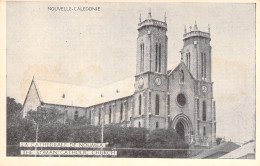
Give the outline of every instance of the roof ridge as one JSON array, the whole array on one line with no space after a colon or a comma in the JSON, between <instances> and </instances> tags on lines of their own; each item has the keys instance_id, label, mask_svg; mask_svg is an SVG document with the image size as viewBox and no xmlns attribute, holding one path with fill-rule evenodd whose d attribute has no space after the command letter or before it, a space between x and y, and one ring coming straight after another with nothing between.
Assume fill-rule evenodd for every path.
<instances>
[{"instance_id":1,"label":"roof ridge","mask_svg":"<svg viewBox=\"0 0 260 166\"><path fill-rule=\"evenodd\" d=\"M89 88L98 89L98 87L87 86L85 85L74 84L65 82L54 80L50 80L39 78L34 77L34 81L35 79L37 83L37 80L50 82L57 83L65 84L70 85L76 86Z\"/></svg>"},{"instance_id":2,"label":"roof ridge","mask_svg":"<svg viewBox=\"0 0 260 166\"><path fill-rule=\"evenodd\" d=\"M97 88L102 88L113 84L118 82L121 81L134 77L136 75L133 75L126 77L122 79L116 80L118 81L111 82Z\"/></svg>"}]
</instances>

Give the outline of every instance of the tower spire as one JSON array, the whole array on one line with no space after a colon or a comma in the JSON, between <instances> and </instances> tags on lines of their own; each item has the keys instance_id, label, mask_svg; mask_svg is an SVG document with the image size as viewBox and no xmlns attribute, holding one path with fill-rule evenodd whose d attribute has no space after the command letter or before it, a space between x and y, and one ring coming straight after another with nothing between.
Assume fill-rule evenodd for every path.
<instances>
[{"instance_id":1,"label":"tower spire","mask_svg":"<svg viewBox=\"0 0 260 166\"><path fill-rule=\"evenodd\" d=\"M141 22L141 14L140 12L139 22Z\"/></svg>"},{"instance_id":2,"label":"tower spire","mask_svg":"<svg viewBox=\"0 0 260 166\"><path fill-rule=\"evenodd\" d=\"M210 33L210 24L208 24L208 33Z\"/></svg>"},{"instance_id":3,"label":"tower spire","mask_svg":"<svg viewBox=\"0 0 260 166\"><path fill-rule=\"evenodd\" d=\"M197 23L195 19L194 30L198 30Z\"/></svg>"},{"instance_id":4,"label":"tower spire","mask_svg":"<svg viewBox=\"0 0 260 166\"><path fill-rule=\"evenodd\" d=\"M186 26L185 24L184 29L184 34L186 34L187 33Z\"/></svg>"},{"instance_id":5,"label":"tower spire","mask_svg":"<svg viewBox=\"0 0 260 166\"><path fill-rule=\"evenodd\" d=\"M151 12L151 8L149 8L148 18L152 18Z\"/></svg>"},{"instance_id":6,"label":"tower spire","mask_svg":"<svg viewBox=\"0 0 260 166\"><path fill-rule=\"evenodd\" d=\"M165 11L164 19L165 23L167 18L166 16L166 13Z\"/></svg>"}]
</instances>

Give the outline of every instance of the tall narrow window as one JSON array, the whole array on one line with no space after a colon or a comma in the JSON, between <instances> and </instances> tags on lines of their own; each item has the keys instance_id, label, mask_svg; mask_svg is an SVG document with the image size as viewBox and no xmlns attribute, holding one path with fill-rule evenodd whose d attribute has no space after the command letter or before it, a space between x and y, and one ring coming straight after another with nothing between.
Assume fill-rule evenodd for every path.
<instances>
[{"instance_id":1,"label":"tall narrow window","mask_svg":"<svg viewBox=\"0 0 260 166\"><path fill-rule=\"evenodd\" d=\"M159 63L158 68L159 68L158 72L161 72L161 44L159 44Z\"/></svg>"},{"instance_id":2,"label":"tall narrow window","mask_svg":"<svg viewBox=\"0 0 260 166\"><path fill-rule=\"evenodd\" d=\"M206 53L204 53L204 66L203 64L204 68L204 79L206 79Z\"/></svg>"},{"instance_id":3,"label":"tall narrow window","mask_svg":"<svg viewBox=\"0 0 260 166\"><path fill-rule=\"evenodd\" d=\"M89 111L89 123L91 124L92 115L92 111L90 109Z\"/></svg>"},{"instance_id":4,"label":"tall narrow window","mask_svg":"<svg viewBox=\"0 0 260 166\"><path fill-rule=\"evenodd\" d=\"M144 43L141 43L140 46L141 59L140 62L140 71L143 72L144 70Z\"/></svg>"},{"instance_id":5,"label":"tall narrow window","mask_svg":"<svg viewBox=\"0 0 260 166\"><path fill-rule=\"evenodd\" d=\"M206 121L206 103L207 102L203 101L203 115L202 120L205 121Z\"/></svg>"},{"instance_id":6,"label":"tall narrow window","mask_svg":"<svg viewBox=\"0 0 260 166\"><path fill-rule=\"evenodd\" d=\"M201 73L202 79L206 79L206 53L201 53Z\"/></svg>"},{"instance_id":7,"label":"tall narrow window","mask_svg":"<svg viewBox=\"0 0 260 166\"><path fill-rule=\"evenodd\" d=\"M182 69L180 72L180 83L184 83L184 73Z\"/></svg>"},{"instance_id":8,"label":"tall narrow window","mask_svg":"<svg viewBox=\"0 0 260 166\"><path fill-rule=\"evenodd\" d=\"M169 115L170 113L170 95L168 94L167 98L168 110L167 114Z\"/></svg>"},{"instance_id":9,"label":"tall narrow window","mask_svg":"<svg viewBox=\"0 0 260 166\"><path fill-rule=\"evenodd\" d=\"M188 53L186 53L186 63L189 70L190 70L190 52Z\"/></svg>"},{"instance_id":10,"label":"tall narrow window","mask_svg":"<svg viewBox=\"0 0 260 166\"><path fill-rule=\"evenodd\" d=\"M138 127L140 128L141 127L141 123L139 121L138 123Z\"/></svg>"},{"instance_id":11,"label":"tall narrow window","mask_svg":"<svg viewBox=\"0 0 260 166\"><path fill-rule=\"evenodd\" d=\"M99 126L100 125L101 119L101 109L99 108L98 121Z\"/></svg>"},{"instance_id":12,"label":"tall narrow window","mask_svg":"<svg viewBox=\"0 0 260 166\"><path fill-rule=\"evenodd\" d=\"M204 78L204 56L202 52L201 55L201 77Z\"/></svg>"},{"instance_id":13,"label":"tall narrow window","mask_svg":"<svg viewBox=\"0 0 260 166\"><path fill-rule=\"evenodd\" d=\"M214 132L216 135L216 123L214 123Z\"/></svg>"},{"instance_id":14,"label":"tall narrow window","mask_svg":"<svg viewBox=\"0 0 260 166\"><path fill-rule=\"evenodd\" d=\"M78 119L78 111L76 110L74 114L74 120L77 121Z\"/></svg>"},{"instance_id":15,"label":"tall narrow window","mask_svg":"<svg viewBox=\"0 0 260 166\"><path fill-rule=\"evenodd\" d=\"M216 119L216 111L215 100L213 103L213 110L214 116L213 114L214 118L214 122Z\"/></svg>"},{"instance_id":16,"label":"tall narrow window","mask_svg":"<svg viewBox=\"0 0 260 166\"><path fill-rule=\"evenodd\" d=\"M159 60L158 55L158 44L156 42L156 54L155 59L156 57L155 62L155 70L157 73L158 69L158 58Z\"/></svg>"},{"instance_id":17,"label":"tall narrow window","mask_svg":"<svg viewBox=\"0 0 260 166\"><path fill-rule=\"evenodd\" d=\"M206 127L203 127L203 136L206 136Z\"/></svg>"},{"instance_id":18,"label":"tall narrow window","mask_svg":"<svg viewBox=\"0 0 260 166\"><path fill-rule=\"evenodd\" d=\"M200 131L199 124L200 126L200 121L198 119L197 123L197 127L198 135L200 135Z\"/></svg>"},{"instance_id":19,"label":"tall narrow window","mask_svg":"<svg viewBox=\"0 0 260 166\"><path fill-rule=\"evenodd\" d=\"M197 118L199 118L199 99L197 99Z\"/></svg>"},{"instance_id":20,"label":"tall narrow window","mask_svg":"<svg viewBox=\"0 0 260 166\"><path fill-rule=\"evenodd\" d=\"M112 112L111 105L109 107L109 123L111 123L111 116Z\"/></svg>"},{"instance_id":21,"label":"tall narrow window","mask_svg":"<svg viewBox=\"0 0 260 166\"><path fill-rule=\"evenodd\" d=\"M160 128L159 127L159 123L157 121L156 123L156 129Z\"/></svg>"},{"instance_id":22,"label":"tall narrow window","mask_svg":"<svg viewBox=\"0 0 260 166\"><path fill-rule=\"evenodd\" d=\"M158 93L156 96L156 102L155 100L156 105L155 107L156 111L155 109L155 115L159 115L159 105L160 101Z\"/></svg>"},{"instance_id":23,"label":"tall narrow window","mask_svg":"<svg viewBox=\"0 0 260 166\"><path fill-rule=\"evenodd\" d=\"M124 119L123 118L123 103L121 103L120 112L120 120Z\"/></svg>"},{"instance_id":24,"label":"tall narrow window","mask_svg":"<svg viewBox=\"0 0 260 166\"><path fill-rule=\"evenodd\" d=\"M139 96L139 115L141 115L142 103L142 98L140 94Z\"/></svg>"}]
</instances>

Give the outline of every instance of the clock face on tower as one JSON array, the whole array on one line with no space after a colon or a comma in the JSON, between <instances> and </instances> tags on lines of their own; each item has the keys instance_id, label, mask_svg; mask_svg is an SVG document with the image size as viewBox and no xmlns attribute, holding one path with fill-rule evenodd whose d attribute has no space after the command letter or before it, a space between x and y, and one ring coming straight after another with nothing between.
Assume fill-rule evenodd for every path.
<instances>
[{"instance_id":1,"label":"clock face on tower","mask_svg":"<svg viewBox=\"0 0 260 166\"><path fill-rule=\"evenodd\" d=\"M161 78L157 77L155 80L155 84L158 86L160 86L162 82Z\"/></svg>"},{"instance_id":2,"label":"clock face on tower","mask_svg":"<svg viewBox=\"0 0 260 166\"><path fill-rule=\"evenodd\" d=\"M202 92L206 93L208 89L207 88L206 86L202 86L202 88L201 86Z\"/></svg>"}]
</instances>

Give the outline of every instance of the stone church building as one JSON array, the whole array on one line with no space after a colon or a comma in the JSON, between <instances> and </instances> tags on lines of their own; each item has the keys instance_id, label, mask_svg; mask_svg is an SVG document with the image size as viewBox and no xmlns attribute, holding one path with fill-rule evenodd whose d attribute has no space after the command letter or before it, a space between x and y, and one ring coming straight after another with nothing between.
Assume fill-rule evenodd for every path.
<instances>
[{"instance_id":1,"label":"stone church building","mask_svg":"<svg viewBox=\"0 0 260 166\"><path fill-rule=\"evenodd\" d=\"M68 119L77 121L82 116L90 120L91 125L96 125L116 123L123 126L142 127L152 130L160 128L166 129L170 127L174 128L179 135L188 142L193 145L209 147L216 144L216 118L215 103L213 96L213 83L211 80L211 71L212 59L210 41L210 27L207 33L200 31L195 23L194 28L191 27L188 33L185 27L183 38L183 47L181 50L181 59L179 64L172 69L167 69L168 44L166 15L164 21L160 21L153 19L149 11L148 18L138 24L137 52L136 59L136 73L135 77L128 78L100 88L93 88L37 79L33 78L23 105L23 116L26 117L28 110L36 110L38 106L45 107L53 107L63 113L63 117L64 123Z\"/></svg>"}]
</instances>

